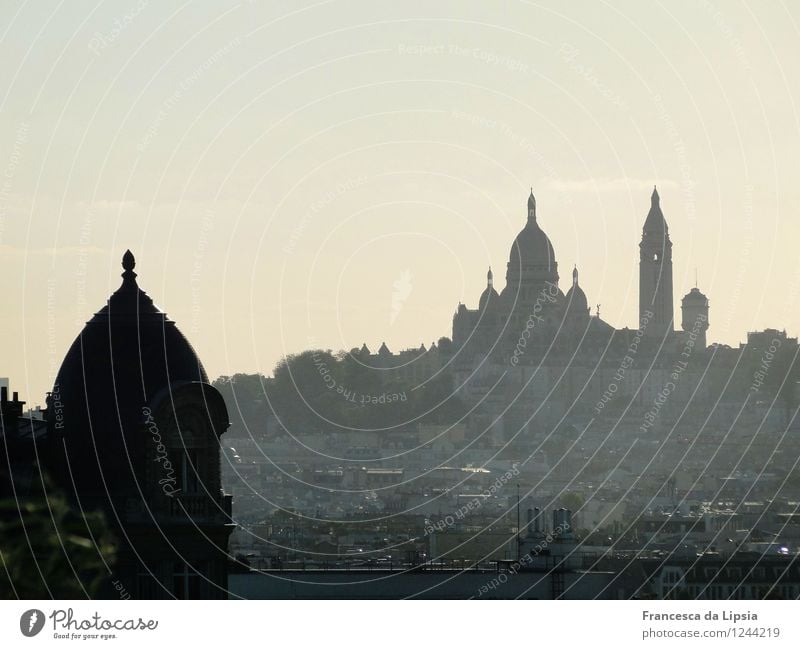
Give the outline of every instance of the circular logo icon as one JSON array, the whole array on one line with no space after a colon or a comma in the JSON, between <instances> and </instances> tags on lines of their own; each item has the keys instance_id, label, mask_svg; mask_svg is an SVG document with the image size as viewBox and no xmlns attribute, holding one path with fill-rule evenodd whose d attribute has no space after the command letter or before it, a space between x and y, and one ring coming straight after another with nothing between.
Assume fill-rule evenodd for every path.
<instances>
[{"instance_id":1,"label":"circular logo icon","mask_svg":"<svg viewBox=\"0 0 800 649\"><path fill-rule=\"evenodd\" d=\"M37 609L30 609L22 614L20 621L20 629L23 635L27 637L32 637L38 634L44 626L45 622L45 616L43 612Z\"/></svg>"}]
</instances>

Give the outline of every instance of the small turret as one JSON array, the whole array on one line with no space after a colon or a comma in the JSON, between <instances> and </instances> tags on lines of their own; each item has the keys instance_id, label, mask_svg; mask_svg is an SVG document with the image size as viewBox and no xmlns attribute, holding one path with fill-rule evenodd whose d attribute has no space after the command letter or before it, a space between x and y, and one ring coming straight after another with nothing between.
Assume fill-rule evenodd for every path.
<instances>
[{"instance_id":1,"label":"small turret","mask_svg":"<svg viewBox=\"0 0 800 649\"><path fill-rule=\"evenodd\" d=\"M499 296L493 286L493 274L490 266L487 275L487 287L481 295L479 299L479 311L483 312L489 307L496 307L498 304ZM483 324L489 324L488 322Z\"/></svg>"},{"instance_id":2,"label":"small turret","mask_svg":"<svg viewBox=\"0 0 800 649\"><path fill-rule=\"evenodd\" d=\"M695 348L705 349L707 345L706 338L706 332L709 326L709 302L707 297L695 286L682 300L682 328L686 336L692 337Z\"/></svg>"},{"instance_id":3,"label":"small turret","mask_svg":"<svg viewBox=\"0 0 800 649\"><path fill-rule=\"evenodd\" d=\"M579 285L577 268L575 265L572 275L573 278L572 285L566 294L565 299L569 320L574 323L584 325L588 322L589 314L589 310L587 298L583 290Z\"/></svg>"}]
</instances>

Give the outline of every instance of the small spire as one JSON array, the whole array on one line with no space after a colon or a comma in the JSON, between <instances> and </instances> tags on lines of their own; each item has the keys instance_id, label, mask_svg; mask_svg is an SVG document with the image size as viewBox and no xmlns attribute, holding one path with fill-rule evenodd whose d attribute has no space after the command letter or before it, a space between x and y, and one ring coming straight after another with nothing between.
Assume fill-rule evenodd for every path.
<instances>
[{"instance_id":1,"label":"small spire","mask_svg":"<svg viewBox=\"0 0 800 649\"><path fill-rule=\"evenodd\" d=\"M573 285L576 286L578 285L578 272L577 267L578 266L574 265L573 274L572 272L573 280Z\"/></svg>"},{"instance_id":2,"label":"small spire","mask_svg":"<svg viewBox=\"0 0 800 649\"><path fill-rule=\"evenodd\" d=\"M122 266L124 270L122 276L124 280L135 280L137 274L133 270L136 264L134 255L132 254L130 250L126 250L122 259Z\"/></svg>"},{"instance_id":3,"label":"small spire","mask_svg":"<svg viewBox=\"0 0 800 649\"><path fill-rule=\"evenodd\" d=\"M644 223L643 230L643 236L645 237L649 235L660 248L665 238L668 238L668 226L660 205L660 198L655 185L651 197L651 206Z\"/></svg>"},{"instance_id":4,"label":"small spire","mask_svg":"<svg viewBox=\"0 0 800 649\"><path fill-rule=\"evenodd\" d=\"M488 270L487 277L487 286L492 288L493 284L493 274L490 265Z\"/></svg>"},{"instance_id":5,"label":"small spire","mask_svg":"<svg viewBox=\"0 0 800 649\"><path fill-rule=\"evenodd\" d=\"M532 221L535 222L536 218L536 200L531 186L531 192L528 201L528 222Z\"/></svg>"}]
</instances>

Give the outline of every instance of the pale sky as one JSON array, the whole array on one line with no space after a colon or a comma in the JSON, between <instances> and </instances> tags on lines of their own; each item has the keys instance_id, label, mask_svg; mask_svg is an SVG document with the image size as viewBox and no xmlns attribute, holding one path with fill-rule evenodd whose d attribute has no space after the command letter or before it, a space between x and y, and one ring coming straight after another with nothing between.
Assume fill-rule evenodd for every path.
<instances>
[{"instance_id":1,"label":"pale sky","mask_svg":"<svg viewBox=\"0 0 800 649\"><path fill-rule=\"evenodd\" d=\"M752 330L773 327L798 335L800 164L800 6L787 2L412 2L165 2L126 0L118 2L3 3L0 41L0 279L4 349L0 371L31 405L42 402L67 349L84 324L119 284L120 258L127 247L135 253L140 284L186 333L212 377L239 372L270 372L281 356L313 346L336 349L386 342L395 351L451 335L452 316L459 300L474 308L491 264L501 290L511 242L525 222L529 187L535 188L540 223L553 242L564 289L576 262L591 306L600 303L602 317L616 327L635 326L638 312L638 244L653 184L657 184L673 242L675 309L696 280L711 301L709 340L736 345Z\"/></svg>"}]
</instances>

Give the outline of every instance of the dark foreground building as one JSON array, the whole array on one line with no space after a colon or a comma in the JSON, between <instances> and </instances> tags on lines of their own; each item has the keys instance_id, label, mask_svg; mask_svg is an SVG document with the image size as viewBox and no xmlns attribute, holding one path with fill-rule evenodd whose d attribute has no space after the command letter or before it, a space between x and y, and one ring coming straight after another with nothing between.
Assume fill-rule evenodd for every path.
<instances>
[{"instance_id":1,"label":"dark foreground building","mask_svg":"<svg viewBox=\"0 0 800 649\"><path fill-rule=\"evenodd\" d=\"M135 598L227 598L227 538L232 530L231 498L222 493L220 478L220 437L228 427L228 414L222 396L209 383L206 372L189 343L172 322L137 285L134 256L128 250L123 257L123 284L86 325L67 352L48 400L47 471L81 511L103 510L118 544L117 557L109 583L121 584Z\"/></svg>"}]
</instances>

